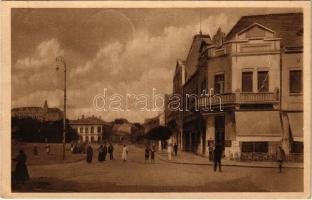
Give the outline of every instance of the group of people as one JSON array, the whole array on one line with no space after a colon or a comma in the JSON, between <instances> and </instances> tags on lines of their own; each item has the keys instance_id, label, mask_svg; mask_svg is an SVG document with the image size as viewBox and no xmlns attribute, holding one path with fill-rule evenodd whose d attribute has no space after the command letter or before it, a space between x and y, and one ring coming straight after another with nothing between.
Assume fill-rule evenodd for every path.
<instances>
[{"instance_id":1,"label":"group of people","mask_svg":"<svg viewBox=\"0 0 312 200\"><path fill-rule=\"evenodd\" d=\"M112 160L114 159L114 147L111 142L107 147L106 143L104 143L104 146L102 143L98 149L98 161L101 162L105 161L106 160L107 152L109 155L109 159ZM86 159L87 163L91 163L93 158L93 149L90 143L89 144L86 151L87 156Z\"/></svg>"},{"instance_id":2,"label":"group of people","mask_svg":"<svg viewBox=\"0 0 312 200\"><path fill-rule=\"evenodd\" d=\"M145 163L149 163L148 162L154 163L155 157L155 145L153 145L150 147L147 145L146 144L145 151Z\"/></svg>"}]
</instances>

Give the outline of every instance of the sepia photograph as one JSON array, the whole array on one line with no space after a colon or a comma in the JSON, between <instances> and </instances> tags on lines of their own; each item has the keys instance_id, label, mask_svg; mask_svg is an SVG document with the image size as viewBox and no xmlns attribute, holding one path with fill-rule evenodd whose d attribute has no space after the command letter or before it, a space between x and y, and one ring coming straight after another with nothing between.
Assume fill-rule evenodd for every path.
<instances>
[{"instance_id":1,"label":"sepia photograph","mask_svg":"<svg viewBox=\"0 0 312 200\"><path fill-rule=\"evenodd\" d=\"M50 6L14 6L9 9L9 41L10 51L6 52L11 66L0 66L8 70L10 79L2 79L1 86L9 96L10 102L2 104L9 109L6 135L9 139L8 144L0 148L9 156L6 186L11 194L96 193L152 193L157 194L182 193L262 193L267 194L284 193L307 194L305 188L310 185L310 136L310 131L305 123L307 116L305 106L310 105L310 99L306 100L306 91L310 92L310 75L304 71L312 66L304 58L312 43L305 43L305 34L311 34L310 27L305 25L307 13L302 5L278 7L264 6L234 7L202 5L198 6L154 7L112 6L56 7Z\"/></svg>"}]
</instances>

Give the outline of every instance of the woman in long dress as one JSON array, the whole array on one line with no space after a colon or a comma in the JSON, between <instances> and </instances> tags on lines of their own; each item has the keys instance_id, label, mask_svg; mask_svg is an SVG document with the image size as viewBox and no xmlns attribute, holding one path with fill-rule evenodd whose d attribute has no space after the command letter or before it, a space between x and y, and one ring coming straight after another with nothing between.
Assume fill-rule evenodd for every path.
<instances>
[{"instance_id":1,"label":"woman in long dress","mask_svg":"<svg viewBox=\"0 0 312 200\"><path fill-rule=\"evenodd\" d=\"M91 163L92 161L93 154L93 150L91 146L91 144L89 144L87 148L87 160L86 158L87 163Z\"/></svg>"},{"instance_id":2,"label":"woman in long dress","mask_svg":"<svg viewBox=\"0 0 312 200\"><path fill-rule=\"evenodd\" d=\"M103 145L100 145L99 149L97 150L99 151L98 158L99 163L100 162L104 161L104 156Z\"/></svg>"},{"instance_id":3,"label":"woman in long dress","mask_svg":"<svg viewBox=\"0 0 312 200\"><path fill-rule=\"evenodd\" d=\"M128 149L126 145L124 143L122 150L122 159L125 163L127 160Z\"/></svg>"},{"instance_id":4,"label":"woman in long dress","mask_svg":"<svg viewBox=\"0 0 312 200\"><path fill-rule=\"evenodd\" d=\"M14 173L14 177L16 182L18 183L22 183L22 185L25 181L29 180L29 175L28 170L26 165L27 157L23 150L20 150L19 155L13 160L17 162L16 165L16 167Z\"/></svg>"}]
</instances>

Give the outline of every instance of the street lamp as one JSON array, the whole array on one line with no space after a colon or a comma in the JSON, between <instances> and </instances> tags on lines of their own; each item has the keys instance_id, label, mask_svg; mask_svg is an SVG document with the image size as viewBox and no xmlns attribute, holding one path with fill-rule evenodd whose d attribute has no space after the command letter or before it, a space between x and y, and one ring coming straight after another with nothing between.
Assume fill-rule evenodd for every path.
<instances>
[{"instance_id":1,"label":"street lamp","mask_svg":"<svg viewBox=\"0 0 312 200\"><path fill-rule=\"evenodd\" d=\"M57 66L56 68L57 72L62 66L64 69L64 108L63 125L63 160L65 160L65 155L66 139L66 63L64 57L60 56L59 56L57 57L56 58L56 62Z\"/></svg>"}]
</instances>

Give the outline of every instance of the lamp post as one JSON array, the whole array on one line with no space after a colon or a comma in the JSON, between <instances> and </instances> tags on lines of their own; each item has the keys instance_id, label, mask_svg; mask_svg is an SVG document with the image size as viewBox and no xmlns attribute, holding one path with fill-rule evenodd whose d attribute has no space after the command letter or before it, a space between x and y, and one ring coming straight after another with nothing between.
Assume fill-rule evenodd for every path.
<instances>
[{"instance_id":1,"label":"lamp post","mask_svg":"<svg viewBox=\"0 0 312 200\"><path fill-rule=\"evenodd\" d=\"M59 70L62 66L64 69L64 107L63 124L63 160L65 160L65 155L66 139L66 63L64 57L60 56L59 55L56 59L56 63L57 65L56 70Z\"/></svg>"}]
</instances>

